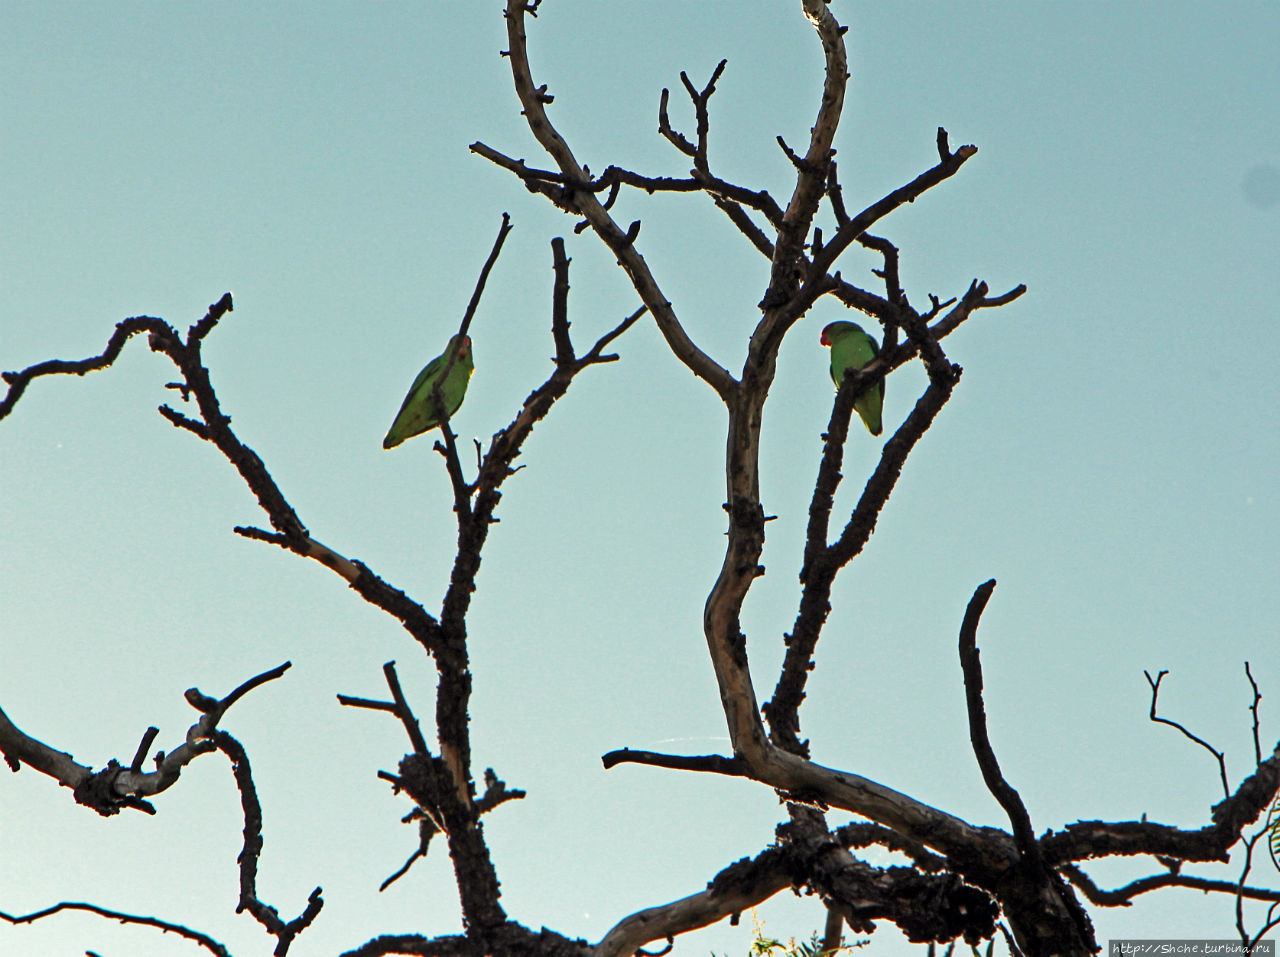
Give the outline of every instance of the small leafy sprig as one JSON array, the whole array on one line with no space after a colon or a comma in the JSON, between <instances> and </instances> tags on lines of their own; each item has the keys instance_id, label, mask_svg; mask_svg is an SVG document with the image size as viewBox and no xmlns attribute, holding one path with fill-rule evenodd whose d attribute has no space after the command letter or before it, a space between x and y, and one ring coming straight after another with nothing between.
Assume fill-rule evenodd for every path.
<instances>
[{"instance_id":1,"label":"small leafy sprig","mask_svg":"<svg viewBox=\"0 0 1280 957\"><path fill-rule=\"evenodd\" d=\"M842 936L836 946L827 946L818 933L814 932L808 941L799 941L793 937L784 941L770 937L765 934L765 922L758 915L755 909L751 909L753 940L748 952L748 957L832 957L865 946L870 940L864 939L847 945Z\"/></svg>"}]
</instances>

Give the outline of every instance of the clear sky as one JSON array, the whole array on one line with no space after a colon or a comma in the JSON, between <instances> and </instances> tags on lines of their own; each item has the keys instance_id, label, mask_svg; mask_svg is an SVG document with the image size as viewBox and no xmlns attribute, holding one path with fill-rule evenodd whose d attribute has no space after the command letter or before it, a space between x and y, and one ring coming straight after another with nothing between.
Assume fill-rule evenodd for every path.
<instances>
[{"instance_id":1,"label":"clear sky","mask_svg":"<svg viewBox=\"0 0 1280 957\"><path fill-rule=\"evenodd\" d=\"M1252 764L1246 659L1262 687L1263 749L1280 737L1277 300L1280 296L1280 7L1273 3L838 3L853 74L837 149L848 205L859 208L935 163L935 128L980 149L961 173L881 225L903 252L903 281L914 305L962 294L972 278L1030 291L1010 307L978 313L945 347L966 372L955 396L910 461L867 551L840 578L802 721L816 755L977 823L1007 826L969 752L955 640L966 600L982 580L999 579L980 632L993 746L1041 832L1081 818L1151 819L1194 828L1222 795L1213 758L1147 717L1145 670L1169 669L1161 708L1225 750L1233 786ZM467 147L474 140L545 166L511 92L500 3L86 4L2 1L0 21L0 369L98 353L122 317L160 315L183 331L228 289L236 304L204 349L222 403L317 537L437 609L455 542L448 478L427 440L384 453L379 443L413 377L456 327L504 210L516 224L472 327L477 368L455 428L486 443L550 371L550 238L565 235L573 264L570 316L584 346L635 308L637 298L600 243ZM334 694L383 695L381 664L394 658L419 713L430 715L434 673L405 634L320 566L230 533L263 517L224 459L156 415L174 370L137 340L107 373L36 382L0 430L0 705L22 729L94 766L130 757L148 724L171 750L193 720L184 689L218 694L287 659L294 669L234 707L224 725L249 748L265 812L260 895L291 917L322 884L327 908L291 954L334 954L382 932L445 933L459 926L444 846L385 894L376 889L416 845L377 769L393 769L408 743L392 720L338 707ZM782 811L766 787L634 766L602 771L599 755L623 746L699 754L728 748L700 620L723 547L723 410L644 321L617 344L622 362L586 371L529 441L486 550L472 615L475 761L530 794L485 819L510 916L594 941L625 914L700 890L723 865L766 847ZM817 109L822 55L798 3L548 0L529 29L533 73L556 96L550 115L586 164L684 176L688 165L655 132L659 90L671 86L674 122L693 128L678 71L702 85L722 57L730 61L712 103L712 163L723 177L786 199L792 178L774 136L801 147ZM245 955L269 953L269 940L235 910L240 808L224 760L210 756L156 801L160 813L100 819L32 770L0 778L0 908L14 912L77 899L188 923ZM785 341L765 420L766 575L752 592L745 619L756 685L767 697L794 614L805 512L833 394L818 333L841 310L823 303ZM728 369L739 370L768 269L705 198L623 196L617 217L644 220L639 245L692 337ZM1099 937L1231 936L1232 902L1177 890L1095 916ZM74 915L0 933L4 954L193 954L192 947ZM816 902L783 896L760 911L773 936L806 935L822 923ZM855 431L837 511L850 509L880 443ZM924 386L921 370L907 367L888 380L885 425L895 428ZM746 926L682 940L677 954L745 953ZM1154 870L1148 861L1095 866L1107 887ZM874 285L869 257L850 256L843 275ZM880 954L909 951L887 925L874 935Z\"/></svg>"}]
</instances>

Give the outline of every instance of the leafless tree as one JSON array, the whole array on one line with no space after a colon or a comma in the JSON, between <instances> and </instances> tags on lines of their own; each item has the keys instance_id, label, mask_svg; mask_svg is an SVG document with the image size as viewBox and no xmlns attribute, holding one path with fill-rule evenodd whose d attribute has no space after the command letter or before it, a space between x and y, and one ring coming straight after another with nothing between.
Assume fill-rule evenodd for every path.
<instances>
[{"instance_id":1,"label":"leafless tree","mask_svg":"<svg viewBox=\"0 0 1280 957\"><path fill-rule=\"evenodd\" d=\"M550 312L555 368L470 468L446 421L438 446L451 482L459 543L443 605L434 613L366 566L313 537L259 456L238 439L214 389L201 347L233 304L226 294L183 334L163 319L141 316L120 321L101 354L78 361L51 360L6 374L0 420L14 411L25 390L43 376L90 373L111 365L135 335L175 365L180 408L159 409L175 427L217 447L256 498L270 527L237 527L237 533L322 563L369 603L394 618L433 661L438 677L433 733L424 733L392 665L386 665L387 699L340 698L347 706L385 711L402 725L411 746L387 782L412 800L421 840L406 869L441 836L454 869L465 933L373 937L350 954L576 954L618 957L738 914L788 888L819 896L828 913L824 945L835 946L844 928L869 933L878 921L894 924L912 941L978 943L1002 933L1009 949L1030 955L1090 954L1099 948L1083 901L1114 907L1159 887L1184 886L1275 903L1280 893L1239 880L1219 881L1183 873L1184 864L1227 861L1229 849L1243 842L1250 854L1259 836L1244 833L1273 800L1280 782L1280 747L1264 757L1255 723L1255 770L1232 790L1223 767L1223 798L1200 828L1184 829L1145 820L1076 822L1037 836L1026 806L1000 769L988 736L976 634L996 582L979 583L959 623L959 647L973 753L987 786L1008 817L1008 829L979 826L848 769L817 765L801 732L800 711L837 577L864 548L909 456L960 383L961 368L949 359L942 343L981 310L1007 305L1027 291L1020 285L996 296L979 280L949 299L930 295L928 309L913 307L899 279L899 249L875 230L896 210L952 177L978 152L974 145L952 147L945 129L936 131L937 163L860 210L846 204L833 149L849 79L842 28L822 0L801 2L825 55L820 102L808 141L798 150L778 139L795 172L788 199L718 177L709 160L710 107L724 61L702 88L680 74L697 122L691 135L673 126L662 90L658 129L689 169L683 176L651 175L612 165L592 176L547 116L552 94L535 80L525 38L540 0L506 0L507 60L529 130L550 161L546 169L478 142L471 149L565 212L607 247L633 286L640 306L584 351L572 341L567 316L569 261L562 239L552 241L555 282ZM641 901L594 945L509 920L481 818L522 794L487 770L477 786L468 716L471 688L467 611L503 486L532 430L589 367L619 358L608 349L647 313L676 358L717 394L728 412L725 473L728 528L722 567L706 601L703 628L731 742L730 755L675 755L621 748L603 756L605 769L624 763L741 778L741 788L772 788L784 802L786 818L755 856L690 879L691 894L671 902ZM767 520L759 482L762 416L783 339L823 296L873 318L881 330L879 358L845 380L834 399L809 508L798 606L772 696L761 706L747 662L741 607L759 574ZM14 771L25 765L74 790L75 800L103 814L144 811L199 757L218 750L229 758L242 799L245 826L239 909L253 914L283 953L323 910L318 887L298 916L286 920L256 895L261 819L247 753L221 725L237 699L284 674L287 662L221 697L186 692L199 716L181 744L146 761L157 733L149 728L132 759L94 769L24 733L0 711L0 747ZM611 212L622 190L680 193L709 200L762 256L760 315L735 373L694 341L641 252L640 222L618 223ZM906 364L921 361L928 384L883 448L849 516L833 514L854 399ZM1118 855L1152 855L1159 872L1116 890L1101 890L1083 869L1089 860ZM214 938L171 922L114 912L88 903L63 903L10 921L34 921L66 909L81 909L181 934L214 954L227 952ZM882 259L874 289L849 282L836 267L855 243ZM506 215L459 330L465 332L510 226ZM854 853L873 845L900 854L903 866L873 867ZM827 821L831 808L865 819L836 828ZM1151 717L1192 733L1156 713L1160 677L1151 679Z\"/></svg>"}]
</instances>

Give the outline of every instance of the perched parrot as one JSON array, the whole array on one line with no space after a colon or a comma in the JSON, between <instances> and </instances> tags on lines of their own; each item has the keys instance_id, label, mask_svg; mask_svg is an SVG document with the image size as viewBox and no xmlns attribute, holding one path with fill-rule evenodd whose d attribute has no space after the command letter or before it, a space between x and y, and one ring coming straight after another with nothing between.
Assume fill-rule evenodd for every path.
<instances>
[{"instance_id":1,"label":"perched parrot","mask_svg":"<svg viewBox=\"0 0 1280 957\"><path fill-rule=\"evenodd\" d=\"M877 342L855 323L847 321L836 321L823 328L820 343L831 348L831 376L838 389L848 368L860 369L877 357L879 350ZM884 390L883 378L874 388L862 394L854 403L854 407L872 435L879 436L882 431L882 410Z\"/></svg>"},{"instance_id":2,"label":"perched parrot","mask_svg":"<svg viewBox=\"0 0 1280 957\"><path fill-rule=\"evenodd\" d=\"M448 416L452 416L462 404L474 366L470 338L464 334L452 337L444 353L431 360L416 378L383 442L383 449L392 449L411 437L440 426L445 417L432 395L437 383ZM441 379L452 352L457 354L446 378Z\"/></svg>"}]
</instances>

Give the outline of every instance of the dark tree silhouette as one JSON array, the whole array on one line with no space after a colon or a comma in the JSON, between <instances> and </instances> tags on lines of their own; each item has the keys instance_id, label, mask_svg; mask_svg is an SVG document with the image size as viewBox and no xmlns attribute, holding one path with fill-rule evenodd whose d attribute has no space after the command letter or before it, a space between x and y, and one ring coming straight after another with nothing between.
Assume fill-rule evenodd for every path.
<instances>
[{"instance_id":1,"label":"dark tree silhouette","mask_svg":"<svg viewBox=\"0 0 1280 957\"><path fill-rule=\"evenodd\" d=\"M985 941L1002 932L1008 948L1030 955L1089 954L1099 949L1084 903L1117 906L1158 887L1182 886L1275 902L1280 893L1247 884L1248 858L1262 833L1245 831L1272 802L1280 785L1280 748L1264 757L1255 721L1255 770L1232 790L1223 767L1223 798L1200 828L1184 829L1149 821L1080 821L1039 835L1018 792L1002 773L987 730L977 632L995 580L978 585L959 623L959 652L974 756L985 783L1009 819L1008 829L979 826L848 769L817 765L801 732L800 712L837 577L865 547L909 457L961 382L961 368L949 359L943 343L981 310L1011 304L1027 290L1021 285L995 296L980 280L949 298L930 295L928 309L913 307L899 279L899 248L875 230L897 209L957 174L978 151L972 144L953 148L945 129L936 131L937 163L900 187L859 209L846 204L833 149L849 79L842 28L822 0L802 0L826 58L818 111L808 142L797 149L778 139L795 172L788 199L720 178L708 158L711 106L724 61L701 89L681 73L697 124L690 136L671 123L667 90L659 102L659 132L691 168L684 176L652 175L613 165L592 176L547 116L551 92L535 80L525 40L538 0L508 0L505 13L511 74L530 132L551 163L546 169L478 142L471 149L568 214L608 248L633 286L640 305L584 351L571 337L567 315L570 264L562 239L553 240L552 372L470 467L446 420L437 445L451 482L459 542L443 603L434 613L368 567L313 537L258 454L238 439L215 391L201 348L233 304L228 293L183 334L163 319L141 316L120 321L101 354L78 361L51 360L6 374L0 419L10 415L37 379L106 369L138 335L176 366L178 403L159 410L175 427L217 447L256 498L269 527L237 527L237 533L322 563L367 602L394 618L432 660L439 680L430 732L410 707L393 664L385 665L387 699L339 698L349 707L384 711L403 726L410 747L387 782L412 800L421 843L394 879L435 847L451 857L465 930L459 935L376 936L349 954L576 954L618 957L724 919L792 887L818 896L828 912L823 946L835 947L844 928L867 933L886 920L917 942ZM599 942L589 943L507 918L482 816L523 795L488 769L478 787L470 737L469 609L478 569L504 485L534 427L589 367L619 359L608 349L647 313L676 358L716 393L727 411L724 506L728 524L723 563L705 605L703 629L731 742L730 754L682 755L621 748L602 756L605 770L623 763L741 778L741 788L773 788L786 808L775 835L761 835L759 854L690 878L690 896L671 902L639 901ZM741 609L758 575L768 519L759 483L762 416L783 338L825 296L878 322L879 358L844 379L831 409L809 507L799 603L772 696L761 705L748 665ZM94 770L22 731L0 711L0 748L13 770L26 766L73 790L76 801L106 815L151 808L191 762L216 750L231 760L245 821L239 908L252 914L283 953L323 912L319 887L296 918L286 919L257 895L255 880L262 843L260 811L246 750L222 727L237 700L285 673L287 662L219 698L191 689L186 698L199 715L182 743L146 762L157 734L149 729L132 759ZM622 190L681 193L710 201L762 256L760 312L735 373L693 340L641 251L641 222L618 223L611 212ZM834 507L854 400L903 366L920 361L928 384L885 444L850 515L836 515ZM1083 869L1092 858L1151 854L1161 864L1158 873L1115 890L1100 890ZM213 937L167 921L66 901L34 914L0 916L17 923L76 908L181 934L213 954L227 953ZM881 259L874 290L845 279L837 268L844 253L857 244ZM1183 865L1227 860L1230 848L1247 848L1245 871L1237 881L1184 875ZM458 332L466 332L510 226L506 214ZM904 866L873 867L854 853L873 845L901 854ZM1221 755L1182 726L1155 713L1161 675L1151 680L1151 715ZM831 826L830 809L852 812L866 822Z\"/></svg>"}]
</instances>

